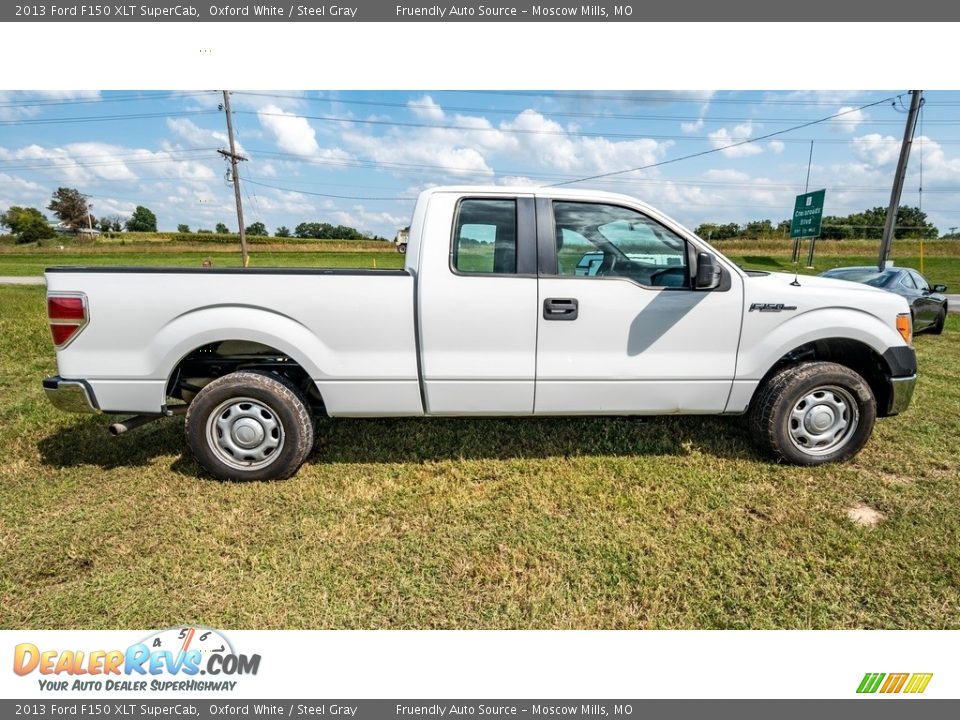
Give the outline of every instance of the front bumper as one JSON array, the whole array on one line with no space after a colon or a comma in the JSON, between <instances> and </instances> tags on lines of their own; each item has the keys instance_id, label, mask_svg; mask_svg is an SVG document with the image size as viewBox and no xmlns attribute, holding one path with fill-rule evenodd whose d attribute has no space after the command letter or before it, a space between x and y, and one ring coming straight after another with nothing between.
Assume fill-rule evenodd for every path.
<instances>
[{"instance_id":1,"label":"front bumper","mask_svg":"<svg viewBox=\"0 0 960 720\"><path fill-rule=\"evenodd\" d=\"M63 411L69 412L92 413L99 412L99 407L91 387L85 380L66 380L58 376L43 379L42 383L46 395L51 404Z\"/></svg>"},{"instance_id":2,"label":"front bumper","mask_svg":"<svg viewBox=\"0 0 960 720\"><path fill-rule=\"evenodd\" d=\"M916 374L904 377L895 377L891 378L891 397L888 415L895 415L900 413L907 409L911 401L915 387L917 378Z\"/></svg>"}]
</instances>

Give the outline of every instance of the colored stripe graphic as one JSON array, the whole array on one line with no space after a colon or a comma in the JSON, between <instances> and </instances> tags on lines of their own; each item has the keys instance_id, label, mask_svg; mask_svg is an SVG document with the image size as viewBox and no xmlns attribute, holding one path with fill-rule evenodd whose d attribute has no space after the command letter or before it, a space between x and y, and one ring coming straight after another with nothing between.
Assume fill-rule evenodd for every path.
<instances>
[{"instance_id":1,"label":"colored stripe graphic","mask_svg":"<svg viewBox=\"0 0 960 720\"><path fill-rule=\"evenodd\" d=\"M904 692L907 693L923 693L932 678L932 673L914 673Z\"/></svg>"},{"instance_id":2,"label":"colored stripe graphic","mask_svg":"<svg viewBox=\"0 0 960 720\"><path fill-rule=\"evenodd\" d=\"M886 680L880 690L881 693L899 693L909 676L909 673L892 673L888 675Z\"/></svg>"},{"instance_id":3,"label":"colored stripe graphic","mask_svg":"<svg viewBox=\"0 0 960 720\"><path fill-rule=\"evenodd\" d=\"M883 673L866 673L856 692L859 693L872 693L876 692L886 674Z\"/></svg>"},{"instance_id":4,"label":"colored stripe graphic","mask_svg":"<svg viewBox=\"0 0 960 720\"><path fill-rule=\"evenodd\" d=\"M883 673L871 673L867 672L864 676L856 691L859 694L870 694L878 692L882 694L890 694L905 693L916 694L923 693L932 678L933 673L892 673L888 675Z\"/></svg>"}]
</instances>

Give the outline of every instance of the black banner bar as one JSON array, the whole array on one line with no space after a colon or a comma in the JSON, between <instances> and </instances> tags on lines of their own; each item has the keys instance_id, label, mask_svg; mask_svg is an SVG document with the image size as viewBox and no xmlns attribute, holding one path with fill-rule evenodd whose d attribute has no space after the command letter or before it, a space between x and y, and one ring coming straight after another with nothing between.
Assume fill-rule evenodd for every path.
<instances>
[{"instance_id":1,"label":"black banner bar","mask_svg":"<svg viewBox=\"0 0 960 720\"><path fill-rule=\"evenodd\" d=\"M31 3L3 3L0 7L0 22L420 22L681 22L685 21L720 22L776 21L781 22L885 22L960 21L960 3L948 3L941 0L916 0L908 4L884 0L838 3L833 0L806 0L802 2L776 3L765 0L690 0L680 3L664 0L608 2L596 4L549 0L541 3L522 0L455 0L451 2L411 2L407 0L347 0L343 3L321 2L314 0L279 0L260 2L244 0L151 0L145 3L115 2L40 1ZM795 49L816 48L815 31L807 32L797 28L788 39Z\"/></svg>"}]
</instances>

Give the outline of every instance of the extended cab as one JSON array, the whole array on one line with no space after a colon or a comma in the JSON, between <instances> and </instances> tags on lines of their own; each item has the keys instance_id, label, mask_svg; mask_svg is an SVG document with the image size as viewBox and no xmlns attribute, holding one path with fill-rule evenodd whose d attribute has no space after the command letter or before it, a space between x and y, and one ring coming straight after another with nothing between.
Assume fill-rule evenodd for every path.
<instances>
[{"instance_id":1,"label":"extended cab","mask_svg":"<svg viewBox=\"0 0 960 720\"><path fill-rule=\"evenodd\" d=\"M742 270L677 222L631 197L579 189L433 188L421 194L414 211L403 270L98 268L59 267L47 269L48 313L60 375L43 381L51 401L63 409L137 414L112 426L115 433L164 415L185 412L186 439L200 464L217 478L279 479L294 474L313 448L315 416L749 414L756 439L778 459L808 465L850 458L866 444L877 416L896 415L908 406L917 375L909 308L900 296L844 281Z\"/></svg>"}]
</instances>

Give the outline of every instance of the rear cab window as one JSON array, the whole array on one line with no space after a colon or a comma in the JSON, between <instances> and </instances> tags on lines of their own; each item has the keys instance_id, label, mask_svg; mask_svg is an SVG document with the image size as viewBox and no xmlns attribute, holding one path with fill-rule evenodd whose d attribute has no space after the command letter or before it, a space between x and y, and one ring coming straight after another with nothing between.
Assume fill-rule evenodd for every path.
<instances>
[{"instance_id":1,"label":"rear cab window","mask_svg":"<svg viewBox=\"0 0 960 720\"><path fill-rule=\"evenodd\" d=\"M460 200L456 215L451 252L451 266L456 272L466 274L517 274L517 203L515 199L489 198L467 199Z\"/></svg>"}]
</instances>

